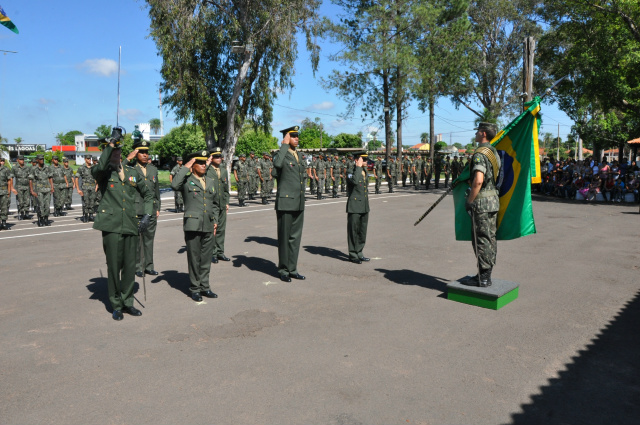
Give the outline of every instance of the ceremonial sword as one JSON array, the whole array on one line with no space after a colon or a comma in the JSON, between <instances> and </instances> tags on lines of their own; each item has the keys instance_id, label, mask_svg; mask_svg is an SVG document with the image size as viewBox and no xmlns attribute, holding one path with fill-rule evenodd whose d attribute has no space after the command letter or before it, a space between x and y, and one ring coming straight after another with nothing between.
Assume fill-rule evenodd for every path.
<instances>
[{"instance_id":1,"label":"ceremonial sword","mask_svg":"<svg viewBox=\"0 0 640 425\"><path fill-rule=\"evenodd\" d=\"M431 205L431 206L414 224L414 226L417 226L434 208L452 191L452 187L449 187L444 194L443 194L437 199L435 203Z\"/></svg>"}]
</instances>

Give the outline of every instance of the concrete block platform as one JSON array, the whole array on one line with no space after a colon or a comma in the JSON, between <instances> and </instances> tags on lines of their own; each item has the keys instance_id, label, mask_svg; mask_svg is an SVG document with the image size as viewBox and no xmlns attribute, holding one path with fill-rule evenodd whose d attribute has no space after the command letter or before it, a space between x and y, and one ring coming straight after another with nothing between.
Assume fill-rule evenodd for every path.
<instances>
[{"instance_id":1,"label":"concrete block platform","mask_svg":"<svg viewBox=\"0 0 640 425\"><path fill-rule=\"evenodd\" d=\"M503 307L518 298L519 288L519 284L514 282L492 278L492 285L488 287L481 287L464 285L459 281L472 276L467 276L456 281L452 281L447 284L447 298L456 301L485 308L497 310Z\"/></svg>"}]
</instances>

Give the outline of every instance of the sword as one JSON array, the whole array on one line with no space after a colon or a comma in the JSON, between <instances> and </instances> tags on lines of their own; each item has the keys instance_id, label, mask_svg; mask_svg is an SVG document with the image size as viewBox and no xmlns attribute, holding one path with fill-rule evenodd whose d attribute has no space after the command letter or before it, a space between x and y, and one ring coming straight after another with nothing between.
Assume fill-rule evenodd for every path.
<instances>
[{"instance_id":1,"label":"sword","mask_svg":"<svg viewBox=\"0 0 640 425\"><path fill-rule=\"evenodd\" d=\"M435 203L431 205L431 206L414 224L414 226L417 226L434 208L452 191L452 187L449 187L444 194L443 194L437 199Z\"/></svg>"},{"instance_id":2,"label":"sword","mask_svg":"<svg viewBox=\"0 0 640 425\"><path fill-rule=\"evenodd\" d=\"M140 265L144 265L145 260L144 255L143 236L142 233L139 234L140 258ZM147 299L146 296L146 273L144 268L143 266L143 271L142 273L144 297L145 303Z\"/></svg>"}]
</instances>

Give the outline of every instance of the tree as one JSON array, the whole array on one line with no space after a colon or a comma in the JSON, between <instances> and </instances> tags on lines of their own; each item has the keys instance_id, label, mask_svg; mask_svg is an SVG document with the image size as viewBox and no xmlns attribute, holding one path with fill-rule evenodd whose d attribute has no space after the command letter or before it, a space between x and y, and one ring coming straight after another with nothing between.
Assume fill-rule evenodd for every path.
<instances>
[{"instance_id":1,"label":"tree","mask_svg":"<svg viewBox=\"0 0 640 425\"><path fill-rule=\"evenodd\" d=\"M158 155L162 162L168 161L172 161L174 157L187 155L207 148L203 132L200 127L194 124L187 123L174 128L160 140L152 146L152 153Z\"/></svg>"},{"instance_id":2,"label":"tree","mask_svg":"<svg viewBox=\"0 0 640 425\"><path fill-rule=\"evenodd\" d=\"M324 127L319 118L317 118L313 121L306 117L301 124L299 134L299 146L304 149L319 148L325 148L330 146L332 142L331 137L324 131Z\"/></svg>"},{"instance_id":3,"label":"tree","mask_svg":"<svg viewBox=\"0 0 640 425\"><path fill-rule=\"evenodd\" d=\"M22 137L16 137L18 138L14 138L14 142L16 143L17 147L17 155L20 155L20 145L23 141Z\"/></svg>"},{"instance_id":4,"label":"tree","mask_svg":"<svg viewBox=\"0 0 640 425\"><path fill-rule=\"evenodd\" d=\"M247 155L251 152L255 152L259 157L264 151L269 152L270 150L278 148L278 138L271 136L270 132L266 133L261 130L254 127L252 123L245 122L243 129L238 139L236 146L235 154L243 153Z\"/></svg>"},{"instance_id":5,"label":"tree","mask_svg":"<svg viewBox=\"0 0 640 425\"><path fill-rule=\"evenodd\" d=\"M334 135L332 142L330 146L334 148L362 148L362 141L361 136L355 134L341 133L335 136Z\"/></svg>"},{"instance_id":6,"label":"tree","mask_svg":"<svg viewBox=\"0 0 640 425\"><path fill-rule=\"evenodd\" d=\"M160 131L162 126L161 120L158 118L154 118L149 121L150 128L153 134L155 135L159 134Z\"/></svg>"},{"instance_id":7,"label":"tree","mask_svg":"<svg viewBox=\"0 0 640 425\"><path fill-rule=\"evenodd\" d=\"M272 106L278 94L291 88L297 54L298 34L302 32L311 55L312 68L316 70L319 57L319 48L313 41L318 31L318 0L288 0L284 2L272 0L146 0L151 21L151 35L163 60L160 72L162 77L161 90L165 93L164 102L180 120L192 119L202 128L208 148L217 144L222 147L225 160L229 163L245 120L249 117L266 132L272 120Z\"/></svg>"},{"instance_id":8,"label":"tree","mask_svg":"<svg viewBox=\"0 0 640 425\"><path fill-rule=\"evenodd\" d=\"M112 129L109 125L103 124L96 128L96 129L94 133L100 139L107 138L111 136Z\"/></svg>"}]
</instances>

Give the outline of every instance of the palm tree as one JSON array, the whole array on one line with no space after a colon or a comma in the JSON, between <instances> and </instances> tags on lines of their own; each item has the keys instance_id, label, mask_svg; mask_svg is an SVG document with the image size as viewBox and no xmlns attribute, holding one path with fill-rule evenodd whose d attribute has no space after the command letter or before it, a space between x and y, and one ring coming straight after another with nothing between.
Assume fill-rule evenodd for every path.
<instances>
[{"instance_id":1,"label":"palm tree","mask_svg":"<svg viewBox=\"0 0 640 425\"><path fill-rule=\"evenodd\" d=\"M20 153L19 146L23 141L24 140L20 137L16 137L18 138L14 138L14 142L16 143L17 147L17 154L19 157Z\"/></svg>"},{"instance_id":2,"label":"palm tree","mask_svg":"<svg viewBox=\"0 0 640 425\"><path fill-rule=\"evenodd\" d=\"M159 132L161 128L161 120L158 118L154 118L149 121L151 131L152 131L154 135L157 135Z\"/></svg>"},{"instance_id":3,"label":"palm tree","mask_svg":"<svg viewBox=\"0 0 640 425\"><path fill-rule=\"evenodd\" d=\"M422 132L420 136L420 142L424 144L424 143L428 143L429 137L429 133L425 132Z\"/></svg>"}]
</instances>

